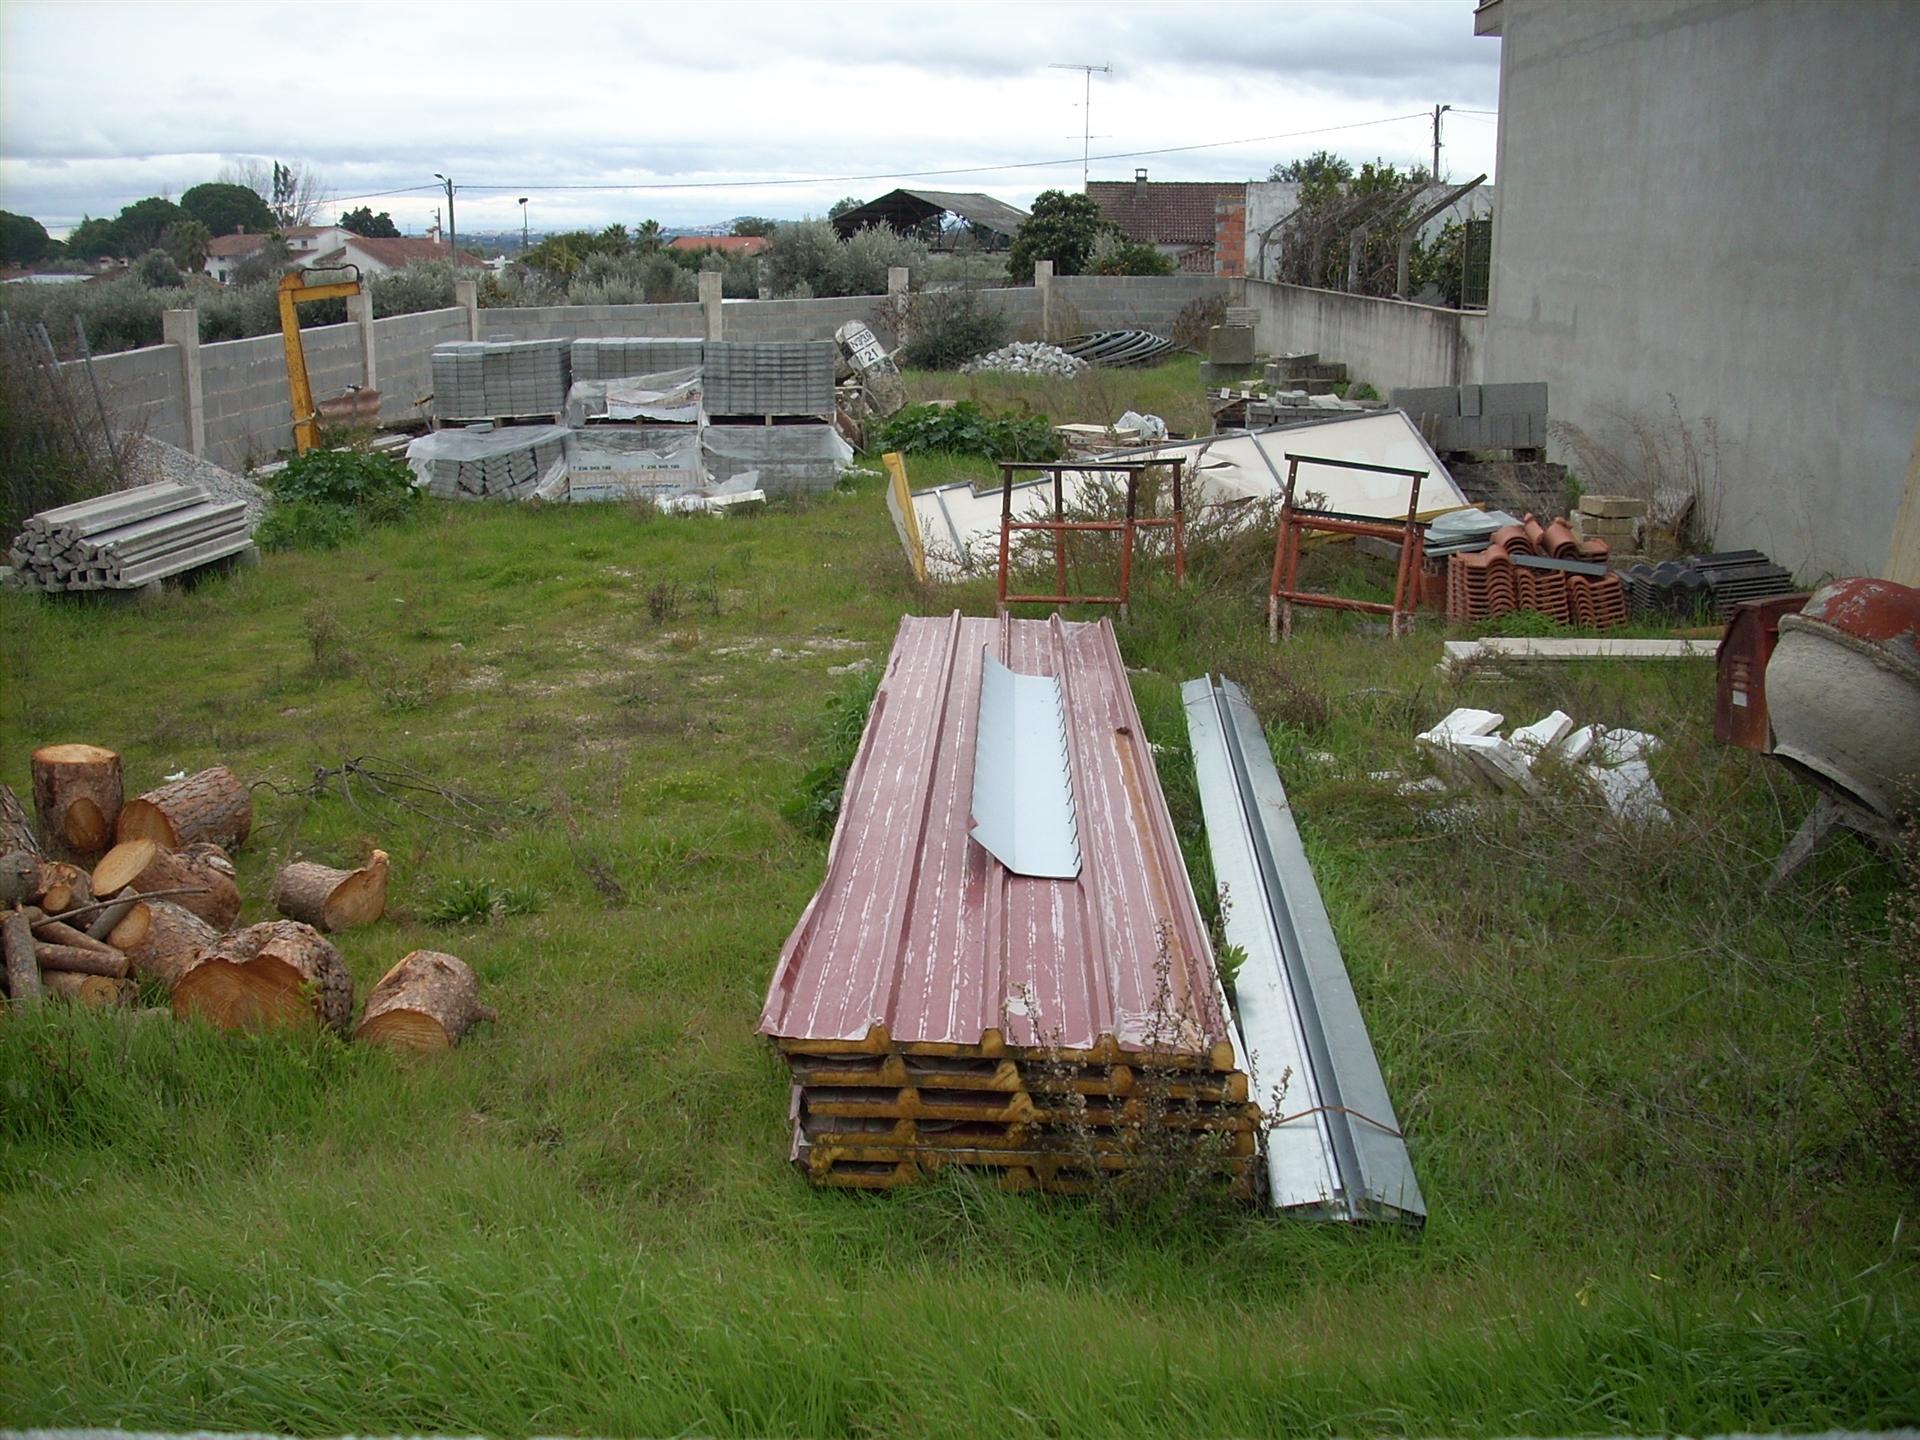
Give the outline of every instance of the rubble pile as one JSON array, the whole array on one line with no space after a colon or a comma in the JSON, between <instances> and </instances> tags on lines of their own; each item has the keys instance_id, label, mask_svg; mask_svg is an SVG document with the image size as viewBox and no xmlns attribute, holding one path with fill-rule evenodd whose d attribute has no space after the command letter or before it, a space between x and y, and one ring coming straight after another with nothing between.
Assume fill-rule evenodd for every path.
<instances>
[{"instance_id":1,"label":"rubble pile","mask_svg":"<svg viewBox=\"0 0 1920 1440\"><path fill-rule=\"evenodd\" d=\"M1059 347L1043 342L1013 342L965 363L960 367L961 373L998 373L1073 378L1085 373L1090 367L1088 362L1077 358Z\"/></svg>"}]
</instances>

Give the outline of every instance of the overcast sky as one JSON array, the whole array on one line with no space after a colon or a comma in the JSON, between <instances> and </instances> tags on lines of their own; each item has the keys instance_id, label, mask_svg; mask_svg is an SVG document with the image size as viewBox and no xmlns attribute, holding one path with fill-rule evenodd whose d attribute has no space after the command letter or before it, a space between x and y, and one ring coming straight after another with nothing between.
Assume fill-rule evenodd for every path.
<instances>
[{"instance_id":1,"label":"overcast sky","mask_svg":"<svg viewBox=\"0 0 1920 1440\"><path fill-rule=\"evenodd\" d=\"M1314 149L1407 163L1428 158L1434 104L1492 113L1497 103L1499 41L1472 35L1472 0L1321 0L1317 3L789 3L607 4L531 3L109 4L0 0L0 209L34 215L55 232L149 194L178 195L238 156L299 160L319 174L338 209L368 202L414 234L445 204L433 172L454 177L460 230L517 229L524 194L534 231L655 218L668 226L716 223L737 215L819 215L843 195L871 198L898 185L986 192L1025 207L1039 190L1080 186L1084 79L1051 63L1112 64L1092 81L1093 179L1247 179ZM1493 115L1458 113L1445 118L1443 170L1460 179L1494 168ZM958 172L905 180L909 171Z\"/></svg>"}]
</instances>

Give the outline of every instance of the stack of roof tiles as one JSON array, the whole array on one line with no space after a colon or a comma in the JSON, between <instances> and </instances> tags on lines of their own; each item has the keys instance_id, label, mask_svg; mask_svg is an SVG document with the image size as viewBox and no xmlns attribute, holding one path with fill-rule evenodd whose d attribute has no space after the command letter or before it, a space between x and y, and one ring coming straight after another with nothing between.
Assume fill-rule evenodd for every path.
<instances>
[{"instance_id":1,"label":"stack of roof tiles","mask_svg":"<svg viewBox=\"0 0 1920 1440\"><path fill-rule=\"evenodd\" d=\"M159 482L40 512L27 520L7 556L24 586L42 590L134 589L236 554L252 544L245 501L218 498L189 483Z\"/></svg>"},{"instance_id":2,"label":"stack of roof tiles","mask_svg":"<svg viewBox=\"0 0 1920 1440\"><path fill-rule=\"evenodd\" d=\"M507 419L558 415L564 411L571 378L569 342L562 340L526 341L452 341L434 346L431 362L436 414L443 420Z\"/></svg>"},{"instance_id":3,"label":"stack of roof tiles","mask_svg":"<svg viewBox=\"0 0 1920 1440\"><path fill-rule=\"evenodd\" d=\"M1450 623L1468 623L1519 611L1534 611L1563 625L1605 629L1628 622L1627 594L1621 577L1606 570L1608 549L1604 541L1578 539L1563 518L1544 526L1529 513L1521 524L1496 530L1486 548L1475 553L1451 555L1447 561L1447 613Z\"/></svg>"},{"instance_id":4,"label":"stack of roof tiles","mask_svg":"<svg viewBox=\"0 0 1920 1440\"><path fill-rule=\"evenodd\" d=\"M1707 609L1716 621L1727 622L1741 602L1792 594L1794 585L1792 573L1756 549L1692 556L1655 565L1641 561L1625 573L1633 613L1680 617Z\"/></svg>"},{"instance_id":5,"label":"stack of roof tiles","mask_svg":"<svg viewBox=\"0 0 1920 1440\"><path fill-rule=\"evenodd\" d=\"M837 349L832 341L742 342L639 337L582 339L573 342L573 374L579 380L607 380L692 367L702 368L705 407L709 414L735 416L829 415L833 413Z\"/></svg>"},{"instance_id":6,"label":"stack of roof tiles","mask_svg":"<svg viewBox=\"0 0 1920 1440\"><path fill-rule=\"evenodd\" d=\"M819 1185L890 1188L951 1165L987 1167L1013 1188L1084 1189L1102 1172L1126 1172L1145 1162L1153 1133L1189 1136L1242 1192L1253 1188L1259 1129L1242 1055L1214 972L1210 949L1110 625L959 617L904 619L848 779L823 883L782 950L758 1027L785 1057L792 1077L792 1158ZM1022 676L1057 676L1062 706L1047 739L1070 787L1078 862L1071 879L1014 872L978 839L975 758L983 750L981 688L990 656ZM1018 809L1033 797L1004 776Z\"/></svg>"}]
</instances>

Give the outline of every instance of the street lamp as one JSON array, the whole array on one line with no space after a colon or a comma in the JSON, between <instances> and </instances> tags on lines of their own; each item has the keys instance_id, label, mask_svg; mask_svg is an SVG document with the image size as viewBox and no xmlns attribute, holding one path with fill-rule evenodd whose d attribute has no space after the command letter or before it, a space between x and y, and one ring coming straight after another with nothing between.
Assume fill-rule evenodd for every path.
<instances>
[{"instance_id":1,"label":"street lamp","mask_svg":"<svg viewBox=\"0 0 1920 1440\"><path fill-rule=\"evenodd\" d=\"M450 256L457 271L457 229L454 216L454 204L455 184L450 178L438 172L434 172L434 177L443 183L447 197L448 239Z\"/></svg>"},{"instance_id":2,"label":"street lamp","mask_svg":"<svg viewBox=\"0 0 1920 1440\"><path fill-rule=\"evenodd\" d=\"M523 225L523 254L528 247L528 223L527 219L528 213L526 208L530 197L523 197L518 198L518 203L522 209Z\"/></svg>"}]
</instances>

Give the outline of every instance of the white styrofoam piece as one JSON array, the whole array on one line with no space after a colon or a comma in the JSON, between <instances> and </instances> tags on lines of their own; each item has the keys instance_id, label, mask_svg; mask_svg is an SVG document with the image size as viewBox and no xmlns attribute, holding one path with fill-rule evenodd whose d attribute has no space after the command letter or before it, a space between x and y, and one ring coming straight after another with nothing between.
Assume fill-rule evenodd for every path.
<instances>
[{"instance_id":1,"label":"white styrofoam piece","mask_svg":"<svg viewBox=\"0 0 1920 1440\"><path fill-rule=\"evenodd\" d=\"M1514 729L1508 737L1511 743L1524 753L1537 755L1559 744L1574 729L1572 717L1558 709L1530 725Z\"/></svg>"},{"instance_id":2,"label":"white styrofoam piece","mask_svg":"<svg viewBox=\"0 0 1920 1440\"><path fill-rule=\"evenodd\" d=\"M1538 788L1524 756L1504 739L1496 735L1471 735L1457 737L1452 743L1453 750L1471 761L1486 784L1504 793L1517 794L1538 794Z\"/></svg>"},{"instance_id":3,"label":"white styrofoam piece","mask_svg":"<svg viewBox=\"0 0 1920 1440\"><path fill-rule=\"evenodd\" d=\"M1643 759L1660 748L1662 743L1659 737L1646 732L1623 728L1602 728L1596 739L1595 748L1598 764L1617 765Z\"/></svg>"},{"instance_id":4,"label":"white styrofoam piece","mask_svg":"<svg viewBox=\"0 0 1920 1440\"><path fill-rule=\"evenodd\" d=\"M1485 736L1499 729L1505 720L1502 713L1462 706L1452 711L1429 729L1416 737L1417 742L1432 744L1445 744L1451 739L1463 736Z\"/></svg>"},{"instance_id":5,"label":"white styrofoam piece","mask_svg":"<svg viewBox=\"0 0 1920 1440\"><path fill-rule=\"evenodd\" d=\"M1566 764L1577 764L1586 758L1593 747L1601 731L1601 726L1587 725L1571 732L1557 747L1558 757Z\"/></svg>"},{"instance_id":6,"label":"white styrofoam piece","mask_svg":"<svg viewBox=\"0 0 1920 1440\"><path fill-rule=\"evenodd\" d=\"M1640 823L1667 822L1671 817L1664 804L1649 767L1643 759L1635 758L1610 767L1588 766L1588 771L1614 815L1621 819Z\"/></svg>"}]
</instances>

